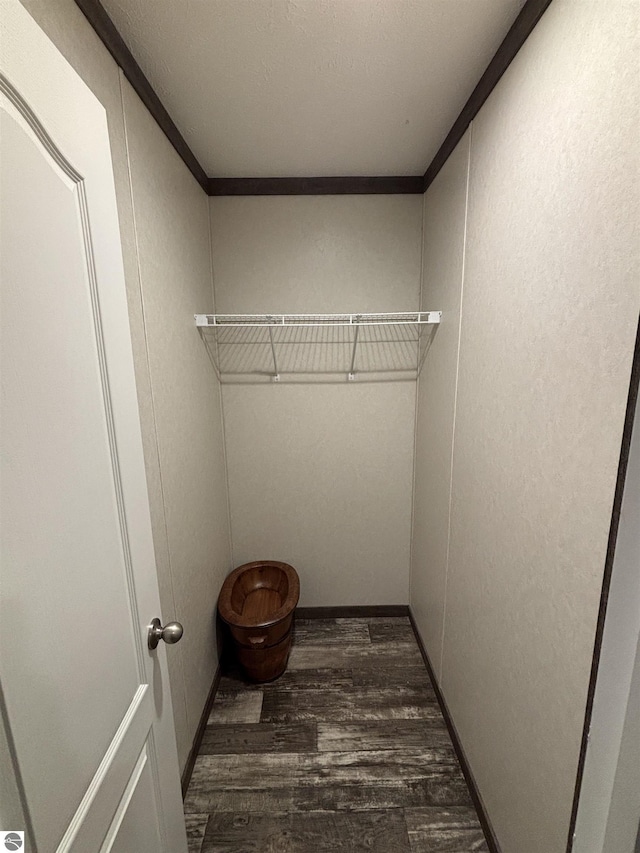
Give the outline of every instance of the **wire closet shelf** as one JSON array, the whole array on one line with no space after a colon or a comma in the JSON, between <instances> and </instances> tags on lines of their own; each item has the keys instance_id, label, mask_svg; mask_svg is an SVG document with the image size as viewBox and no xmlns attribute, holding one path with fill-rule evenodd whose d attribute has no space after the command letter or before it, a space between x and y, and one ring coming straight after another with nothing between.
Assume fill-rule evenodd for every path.
<instances>
[{"instance_id":1,"label":"wire closet shelf","mask_svg":"<svg viewBox=\"0 0 640 853\"><path fill-rule=\"evenodd\" d=\"M443 315L440 311L418 312L335 314L292 314L244 315L196 314L195 319L218 377L225 383L272 381L335 381L338 375L348 380L381 381L417 379L434 335Z\"/></svg>"}]
</instances>

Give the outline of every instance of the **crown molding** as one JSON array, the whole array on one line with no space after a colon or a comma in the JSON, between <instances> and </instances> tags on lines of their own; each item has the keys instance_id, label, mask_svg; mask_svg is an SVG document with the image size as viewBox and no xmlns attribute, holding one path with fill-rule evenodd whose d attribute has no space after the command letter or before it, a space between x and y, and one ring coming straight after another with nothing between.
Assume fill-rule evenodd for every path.
<instances>
[{"instance_id":1,"label":"crown molding","mask_svg":"<svg viewBox=\"0 0 640 853\"><path fill-rule=\"evenodd\" d=\"M453 151L491 93L550 4L553 0L527 0L509 31L499 47L435 156L425 172L423 180L423 192L427 190Z\"/></svg>"},{"instance_id":2,"label":"crown molding","mask_svg":"<svg viewBox=\"0 0 640 853\"><path fill-rule=\"evenodd\" d=\"M209 178L208 192L209 196L297 195L348 194L423 194L423 176L394 176L356 177L294 177L272 178Z\"/></svg>"},{"instance_id":3,"label":"crown molding","mask_svg":"<svg viewBox=\"0 0 640 853\"><path fill-rule=\"evenodd\" d=\"M426 191L448 158L549 5L553 0L527 0L423 176L324 177L240 178L208 177L167 111L99 0L74 0L109 52L203 190L210 196L239 195L303 195L336 194L416 194Z\"/></svg>"},{"instance_id":4,"label":"crown molding","mask_svg":"<svg viewBox=\"0 0 640 853\"><path fill-rule=\"evenodd\" d=\"M208 192L208 177L175 124L121 36L118 30L99 0L74 0L83 13L119 67L187 167L205 192Z\"/></svg>"}]
</instances>

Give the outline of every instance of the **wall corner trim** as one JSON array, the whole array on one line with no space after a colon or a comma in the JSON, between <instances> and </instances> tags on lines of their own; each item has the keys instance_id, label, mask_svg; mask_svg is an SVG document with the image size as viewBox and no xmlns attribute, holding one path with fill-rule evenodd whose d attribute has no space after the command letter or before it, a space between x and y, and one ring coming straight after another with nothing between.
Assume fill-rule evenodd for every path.
<instances>
[{"instance_id":1,"label":"wall corner trim","mask_svg":"<svg viewBox=\"0 0 640 853\"><path fill-rule=\"evenodd\" d=\"M589 683L588 687L583 726L566 850L571 853L573 845L590 731L599 666L603 643L606 617L623 499L638 397L640 390L640 321L639 319L636 335L619 459L605 561Z\"/></svg>"},{"instance_id":2,"label":"wall corner trim","mask_svg":"<svg viewBox=\"0 0 640 853\"><path fill-rule=\"evenodd\" d=\"M466 781L484 833L490 853L501 853L501 849L494 831L482 798L463 748L453 720L437 681L428 655L410 607L408 613L412 628L443 716L457 757Z\"/></svg>"}]
</instances>

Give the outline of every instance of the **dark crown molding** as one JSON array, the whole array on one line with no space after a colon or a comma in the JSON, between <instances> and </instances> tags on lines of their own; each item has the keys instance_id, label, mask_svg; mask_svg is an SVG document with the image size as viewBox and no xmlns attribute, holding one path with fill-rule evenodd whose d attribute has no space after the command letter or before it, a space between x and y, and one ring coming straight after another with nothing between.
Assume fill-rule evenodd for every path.
<instances>
[{"instance_id":1,"label":"dark crown molding","mask_svg":"<svg viewBox=\"0 0 640 853\"><path fill-rule=\"evenodd\" d=\"M448 158L552 0L527 0L515 21L423 176L327 177L295 178L209 178L176 126L104 8L98 0L74 0L77 4L137 93L204 191L210 196L237 195L306 195L329 194L411 194L425 192Z\"/></svg>"},{"instance_id":2,"label":"dark crown molding","mask_svg":"<svg viewBox=\"0 0 640 853\"><path fill-rule=\"evenodd\" d=\"M493 57L441 146L424 174L423 189L425 193L461 139L465 132L536 25L552 0L527 0L509 31Z\"/></svg>"},{"instance_id":3,"label":"dark crown molding","mask_svg":"<svg viewBox=\"0 0 640 853\"><path fill-rule=\"evenodd\" d=\"M320 177L298 178L293 177L273 178L209 178L208 192L210 196L291 195L352 194L410 194L423 192L423 176L395 176L359 177Z\"/></svg>"},{"instance_id":4,"label":"dark crown molding","mask_svg":"<svg viewBox=\"0 0 640 853\"><path fill-rule=\"evenodd\" d=\"M208 178L204 170L176 126L106 11L98 0L75 0L76 4L81 10L97 34L140 98L203 190L208 193Z\"/></svg>"}]
</instances>

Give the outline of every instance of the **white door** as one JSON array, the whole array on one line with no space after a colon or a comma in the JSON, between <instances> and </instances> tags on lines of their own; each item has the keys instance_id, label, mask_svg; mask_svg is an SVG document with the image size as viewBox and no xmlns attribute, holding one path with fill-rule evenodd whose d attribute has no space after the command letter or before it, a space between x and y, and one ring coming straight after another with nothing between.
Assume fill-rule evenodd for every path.
<instances>
[{"instance_id":1,"label":"white door","mask_svg":"<svg viewBox=\"0 0 640 853\"><path fill-rule=\"evenodd\" d=\"M0 826L2 830L27 830L27 850L136 853L185 853L186 843L164 642L154 652L147 649L147 625L160 614L106 116L103 107L16 0L0 0L0 275L1 477L0 672L3 726L13 766L11 777L20 807L12 813L27 826Z\"/></svg>"}]
</instances>

